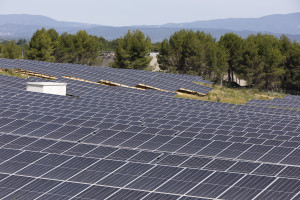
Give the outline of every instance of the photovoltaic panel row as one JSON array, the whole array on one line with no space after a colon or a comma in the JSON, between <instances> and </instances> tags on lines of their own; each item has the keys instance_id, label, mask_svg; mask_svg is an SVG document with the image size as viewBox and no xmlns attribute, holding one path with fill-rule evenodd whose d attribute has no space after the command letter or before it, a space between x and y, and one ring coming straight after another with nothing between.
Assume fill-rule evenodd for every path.
<instances>
[{"instance_id":1,"label":"photovoltaic panel row","mask_svg":"<svg viewBox=\"0 0 300 200\"><path fill-rule=\"evenodd\" d=\"M285 98L276 98L272 100L251 100L247 102L247 105L251 105L263 107L284 108L282 109L300 109L300 107L299 98L287 97Z\"/></svg>"},{"instance_id":2,"label":"photovoltaic panel row","mask_svg":"<svg viewBox=\"0 0 300 200\"><path fill-rule=\"evenodd\" d=\"M144 163L150 163L162 165L189 167L190 168L205 169L221 171L227 171L243 173L261 174L265 175L292 178L300 178L300 168L294 165L279 164L273 164L263 159L253 163L243 160L232 159L224 157L222 159L220 156L215 158L211 157L206 157L177 154L175 153L172 154L164 152L154 151L146 151L139 149L134 149L124 148L120 146L118 147L79 143L72 141L62 141L44 138L21 136L6 134L0 135L1 140L0 147L3 148L8 148L18 150L36 151L44 153L52 153L69 155L74 156L80 156L96 158L102 158L125 161L130 161ZM297 152L294 152L294 160L297 156ZM4 170L12 170L5 167L1 168ZM233 149L227 149L226 151L228 152ZM2 156L2 160L6 158ZM281 156L279 154L275 156Z\"/></svg>"},{"instance_id":3,"label":"photovoltaic panel row","mask_svg":"<svg viewBox=\"0 0 300 200\"><path fill-rule=\"evenodd\" d=\"M141 199L216 199L298 199L299 181L299 111L248 105L235 106L230 104L181 99L155 92L150 93L124 88L94 87L87 83L81 83L71 80L69 83L74 85L72 91L81 90L83 95L77 98L27 92L17 89L7 88L0 91L0 128L3 133L0 137L0 173L5 177L22 178L39 181L49 180L59 182L57 186L58 190L39 189L28 192L8 181L0 185L4 192L0 194L1 198L23 198L30 194L41 199L45 198L102 199L136 198ZM113 171L105 171L105 166L109 168L118 167ZM55 160L63 163L51 166ZM68 193L69 187L77 191ZM106 191L111 191L109 196L105 196ZM285 97L290 100L297 97ZM68 190L61 190L60 185ZM17 186L19 190L11 190Z\"/></svg>"},{"instance_id":4,"label":"photovoltaic panel row","mask_svg":"<svg viewBox=\"0 0 300 200\"><path fill-rule=\"evenodd\" d=\"M10 150L2 148L0 152L7 157L12 156L12 158L3 161L0 167L0 171L4 173L13 173L17 175L35 177L60 181L67 181L85 184L92 184L102 186L108 186L131 189L171 193L181 195L186 195L213 198L222 198L229 199L233 198L232 192L225 192L229 190L239 190L244 199L251 199L257 195L272 196L280 191L282 195L291 198L298 194L299 180L287 178L275 178L271 176L265 176L244 174L228 172L222 172L207 170L203 170L147 164L143 164L113 160L88 158L68 156L38 152ZM276 189L267 192L263 192L268 185ZM297 186L286 191L286 184ZM14 168L9 168L6 166L14 166ZM199 180L205 180L200 183Z\"/></svg>"},{"instance_id":5,"label":"photovoltaic panel row","mask_svg":"<svg viewBox=\"0 0 300 200\"><path fill-rule=\"evenodd\" d=\"M203 81L200 77L200 79L191 78L191 76L186 76L173 74L173 75L168 74L164 75L162 73L150 72L146 72L138 70L126 70L116 69L105 67L93 67L78 65L51 63L40 62L27 60L16 60L0 59L0 67L5 68L18 68L22 69L59 77L66 76L70 76L87 80L97 82L101 80L105 80L131 86L135 86L139 84L151 84L152 87L156 87L174 92L180 88L183 88L196 91L196 92L207 93L214 88L194 84L193 81L198 81L204 83L209 83L211 82Z\"/></svg>"}]
</instances>

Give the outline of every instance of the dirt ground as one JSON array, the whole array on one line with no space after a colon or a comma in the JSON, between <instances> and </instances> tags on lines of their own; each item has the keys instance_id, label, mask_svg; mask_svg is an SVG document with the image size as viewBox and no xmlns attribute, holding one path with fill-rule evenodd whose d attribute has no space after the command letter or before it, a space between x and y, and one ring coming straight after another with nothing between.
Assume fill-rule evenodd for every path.
<instances>
[{"instance_id":1,"label":"dirt ground","mask_svg":"<svg viewBox=\"0 0 300 200\"><path fill-rule=\"evenodd\" d=\"M152 57L152 59L150 63L150 66L153 66L154 68L153 72L154 71L160 71L160 69L157 61L157 57L158 53L150 53L150 55L148 56Z\"/></svg>"}]
</instances>

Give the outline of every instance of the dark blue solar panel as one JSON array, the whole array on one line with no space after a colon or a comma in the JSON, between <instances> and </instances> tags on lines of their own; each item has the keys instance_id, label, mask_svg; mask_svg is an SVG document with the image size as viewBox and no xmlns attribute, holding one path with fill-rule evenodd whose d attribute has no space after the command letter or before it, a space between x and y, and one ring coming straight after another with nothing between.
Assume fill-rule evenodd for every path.
<instances>
[{"instance_id":1,"label":"dark blue solar panel","mask_svg":"<svg viewBox=\"0 0 300 200\"><path fill-rule=\"evenodd\" d=\"M279 98L270 101L260 100L251 100L245 105L238 105L171 97L175 94L150 90L138 90L130 88L104 86L60 77L68 75L96 82L103 79L134 86L142 79L144 84L173 91L179 87L205 92L211 91L207 87L193 84L193 81L204 81L199 77L161 73L66 64L48 63L36 61L0 59L1 66L22 68L59 77L56 81L68 83L67 93L78 97L61 96L23 91L28 81L45 81L38 78L24 79L0 75L1 88L0 95L0 172L7 173L11 176L31 177L32 184L26 181L16 189L3 186L0 191L0 198L17 199L139 199L207 199L211 198L224 199L297 199L298 186L299 150L300 114L297 110L300 98L291 97ZM287 104L295 110L285 110ZM113 188L108 186L116 186L125 188ZM55 179L51 181L40 177ZM99 183L103 186L92 185Z\"/></svg>"}]
</instances>

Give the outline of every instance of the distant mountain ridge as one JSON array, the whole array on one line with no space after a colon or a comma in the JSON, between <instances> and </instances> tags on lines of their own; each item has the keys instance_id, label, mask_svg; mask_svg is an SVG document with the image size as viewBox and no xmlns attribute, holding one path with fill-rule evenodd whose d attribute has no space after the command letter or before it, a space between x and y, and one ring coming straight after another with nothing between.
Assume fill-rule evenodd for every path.
<instances>
[{"instance_id":1,"label":"distant mountain ridge","mask_svg":"<svg viewBox=\"0 0 300 200\"><path fill-rule=\"evenodd\" d=\"M40 15L17 14L16 14L11 14L7 15L0 15L0 25L22 25L37 26L56 27L89 27L100 26L100 25L72 22L58 21L48 17Z\"/></svg>"},{"instance_id":2,"label":"distant mountain ridge","mask_svg":"<svg viewBox=\"0 0 300 200\"><path fill-rule=\"evenodd\" d=\"M258 18L238 18L220 19L216 20L198 21L186 23L172 23L163 25L163 27L172 27L193 28L201 28L222 29L228 29L238 31L245 31L266 32L270 32L284 34L300 34L300 12L298 13L285 14L280 14L270 15Z\"/></svg>"},{"instance_id":3,"label":"distant mountain ridge","mask_svg":"<svg viewBox=\"0 0 300 200\"><path fill-rule=\"evenodd\" d=\"M222 19L181 23L170 23L162 25L145 25L127 26L119 27L71 22L58 21L48 17L40 15L14 14L6 15L0 15L0 39L17 39L21 38L30 39L34 32L42 27L55 29L60 33L66 32L71 33L75 33L79 30L84 29L90 34L94 35L101 36L108 40L112 40L122 36L129 30L139 29L151 38L152 42L162 41L165 38L167 38L176 31L183 29L191 29L195 31L199 30L207 33L211 33L213 37L219 39L221 35L230 32L235 33L244 38L251 34L256 34L259 32L273 34L278 38L282 34L286 34L290 39L300 42L300 12L296 13L281 15L270 15L259 18L240 18Z\"/></svg>"}]
</instances>

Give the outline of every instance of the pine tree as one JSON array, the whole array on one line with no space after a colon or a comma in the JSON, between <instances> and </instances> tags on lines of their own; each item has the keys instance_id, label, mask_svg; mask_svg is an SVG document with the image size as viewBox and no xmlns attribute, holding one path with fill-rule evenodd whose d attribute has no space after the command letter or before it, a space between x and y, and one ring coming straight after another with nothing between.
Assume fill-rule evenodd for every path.
<instances>
[{"instance_id":1,"label":"pine tree","mask_svg":"<svg viewBox=\"0 0 300 200\"><path fill-rule=\"evenodd\" d=\"M18 59L21 58L21 47L16 44L14 40L7 42L3 47L2 53L4 58L14 59Z\"/></svg>"},{"instance_id":2,"label":"pine tree","mask_svg":"<svg viewBox=\"0 0 300 200\"><path fill-rule=\"evenodd\" d=\"M144 33L138 30L136 30L131 33L131 31L127 31L129 32L123 37L119 39L118 40L118 45L116 49L116 56L115 61L112 65L112 67L120 68L133 69L142 69L148 66L151 60L152 59L146 55L150 52L151 45L151 41L149 37L145 37Z\"/></svg>"},{"instance_id":3,"label":"pine tree","mask_svg":"<svg viewBox=\"0 0 300 200\"><path fill-rule=\"evenodd\" d=\"M246 39L245 40L243 46L243 59L240 71L241 73L241 78L242 78L247 81L247 85L250 86L254 85L255 86L259 85L262 79L263 67L262 57L259 54L259 48L257 42L257 38L255 35L251 35Z\"/></svg>"},{"instance_id":4,"label":"pine tree","mask_svg":"<svg viewBox=\"0 0 300 200\"><path fill-rule=\"evenodd\" d=\"M56 59L55 58L53 55L54 50L52 45L52 41L51 37L44 27L40 30L37 30L33 35L30 41L27 56L29 59L36 60L51 62L52 62Z\"/></svg>"},{"instance_id":5,"label":"pine tree","mask_svg":"<svg viewBox=\"0 0 300 200\"><path fill-rule=\"evenodd\" d=\"M234 73L236 73L236 75L239 75L241 69L240 69L242 58L242 49L243 39L237 35L233 33L226 33L225 35L221 36L220 41L220 45L222 45L226 50L227 48L228 58L228 66L229 64L228 71L228 81L234 81Z\"/></svg>"}]
</instances>

